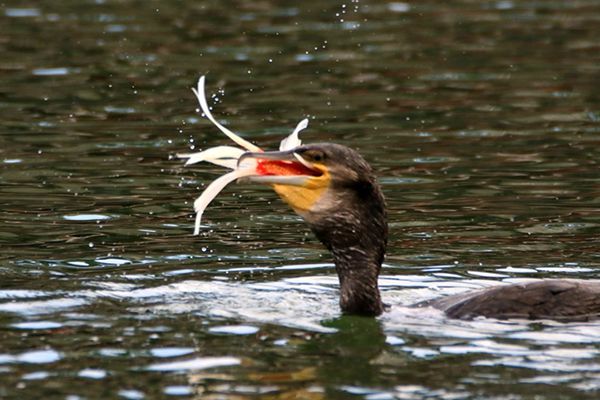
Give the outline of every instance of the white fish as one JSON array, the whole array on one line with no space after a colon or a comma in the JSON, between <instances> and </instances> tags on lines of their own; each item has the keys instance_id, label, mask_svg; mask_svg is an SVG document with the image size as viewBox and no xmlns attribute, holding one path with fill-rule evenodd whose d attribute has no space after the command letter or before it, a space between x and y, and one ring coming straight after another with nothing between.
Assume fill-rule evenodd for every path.
<instances>
[{"instance_id":1,"label":"white fish","mask_svg":"<svg viewBox=\"0 0 600 400\"><path fill-rule=\"evenodd\" d=\"M192 89L198 100L203 113L219 130L241 147L225 146L213 147L200 152L176 155L187 160L185 166L205 161L234 170L221 176L209 184L203 192L194 202L194 208L196 215L194 235L199 235L202 214L213 199L230 183L240 178L261 175L257 170L257 159L247 158L238 166L238 160L246 151L255 152L263 152L261 148L244 139L225 127L216 120L209 109L205 93L205 76L201 76L196 87ZM302 119L292 133L281 141L279 148L281 151L294 149L302 144L298 134L308 126L308 119ZM305 161L300 157L295 157L304 165Z\"/></svg>"}]
</instances>

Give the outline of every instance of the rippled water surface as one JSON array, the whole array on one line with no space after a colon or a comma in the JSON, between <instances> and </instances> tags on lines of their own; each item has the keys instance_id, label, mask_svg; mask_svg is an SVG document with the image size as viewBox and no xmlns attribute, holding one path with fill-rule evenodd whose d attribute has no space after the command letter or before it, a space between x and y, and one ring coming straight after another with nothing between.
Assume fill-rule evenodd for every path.
<instances>
[{"instance_id":1,"label":"rippled water surface","mask_svg":"<svg viewBox=\"0 0 600 400\"><path fill-rule=\"evenodd\" d=\"M0 398L100 398L329 399L520 399L597 398L600 391L600 322L569 323L485 320L451 321L432 309L415 311L407 306L419 301L474 288L537 278L597 278L600 265L600 90L600 6L597 1L285 1L8 1L0 3ZM339 315L337 281L330 257L304 225L268 188L240 184L228 187L206 211L202 236L193 238L192 200L223 170L207 165L184 169L175 153L230 143L199 114L191 88L201 74L208 74L208 90L214 113L226 125L262 147L273 148L306 115L312 120L303 140L341 142L358 149L377 169L389 206L390 246L380 282L384 299L393 309L377 320Z\"/></svg>"}]
</instances>

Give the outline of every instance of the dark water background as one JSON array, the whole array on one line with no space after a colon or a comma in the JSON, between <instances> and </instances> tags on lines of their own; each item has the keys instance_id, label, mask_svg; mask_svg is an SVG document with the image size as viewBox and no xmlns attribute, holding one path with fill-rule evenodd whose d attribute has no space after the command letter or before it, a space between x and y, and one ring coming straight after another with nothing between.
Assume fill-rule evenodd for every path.
<instances>
[{"instance_id":1,"label":"dark water background","mask_svg":"<svg viewBox=\"0 0 600 400\"><path fill-rule=\"evenodd\" d=\"M600 387L600 324L479 320L472 322L449 321L433 311L415 313L404 305L470 288L530 278L597 278L600 265L600 3L596 1L281 1L84 1L3 1L0 8L0 398L128 399L175 398L238 399L520 399L597 398ZM273 148L306 115L312 120L303 140L340 142L360 150L379 172L390 210L391 244L381 280L384 300L395 307L380 319L341 317L337 304L337 280L329 257L301 222L269 189L234 184L205 213L203 236L192 237L192 200L223 170L207 165L185 170L173 154L230 142L196 112L197 103L189 88L206 73L215 115L228 126L264 148Z\"/></svg>"}]
</instances>

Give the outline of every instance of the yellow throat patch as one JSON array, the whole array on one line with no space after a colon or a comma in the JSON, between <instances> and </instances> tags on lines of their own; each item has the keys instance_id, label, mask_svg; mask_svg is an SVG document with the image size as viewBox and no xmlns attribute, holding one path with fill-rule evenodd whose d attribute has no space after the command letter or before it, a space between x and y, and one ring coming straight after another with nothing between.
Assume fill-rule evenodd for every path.
<instances>
[{"instance_id":1,"label":"yellow throat patch","mask_svg":"<svg viewBox=\"0 0 600 400\"><path fill-rule=\"evenodd\" d=\"M307 178L306 184L303 186L296 186L280 184L276 184L272 185L277 194L289 205L293 208L296 213L301 214L309 212L323 195L328 188L330 183L330 176L326 167L321 164L315 164L316 167L323 172L320 176Z\"/></svg>"}]
</instances>

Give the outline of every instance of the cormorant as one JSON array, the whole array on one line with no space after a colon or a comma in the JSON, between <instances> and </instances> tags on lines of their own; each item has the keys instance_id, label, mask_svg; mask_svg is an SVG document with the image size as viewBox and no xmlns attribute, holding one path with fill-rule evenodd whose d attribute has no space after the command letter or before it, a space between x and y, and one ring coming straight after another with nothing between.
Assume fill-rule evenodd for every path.
<instances>
[{"instance_id":1,"label":"cormorant","mask_svg":"<svg viewBox=\"0 0 600 400\"><path fill-rule=\"evenodd\" d=\"M263 175L243 178L251 181L270 184L282 199L307 222L313 232L332 254L340 284L340 306L344 313L379 316L384 310L377 282L387 245L388 229L384 197L371 166L355 151L340 144L322 143L301 146L285 151L263 152L245 152L238 160L238 164L253 158L259 162L281 163L281 174L263 171ZM479 316L504 319L508 318L549 319L564 321L593 319L600 313L600 281L559 279L505 285L449 296L417 304L416 307L431 306L442 310L451 318L469 319Z\"/></svg>"}]
</instances>

